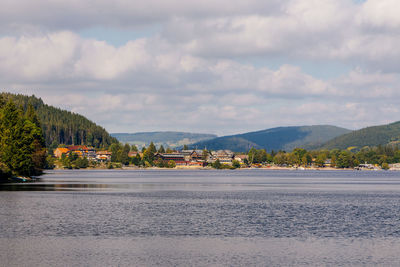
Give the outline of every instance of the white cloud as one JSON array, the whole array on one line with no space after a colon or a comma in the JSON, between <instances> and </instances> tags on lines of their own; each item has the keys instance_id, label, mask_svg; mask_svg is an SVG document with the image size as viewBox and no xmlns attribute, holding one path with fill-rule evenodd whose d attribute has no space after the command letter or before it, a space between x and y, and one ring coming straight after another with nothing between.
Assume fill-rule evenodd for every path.
<instances>
[{"instance_id":1,"label":"white cloud","mask_svg":"<svg viewBox=\"0 0 400 267\"><path fill-rule=\"evenodd\" d=\"M80 57L74 64L75 71L77 76L87 76L92 77L95 79L114 79L119 77L129 70L133 71L138 69L149 61L147 52L145 47L147 42L143 39L132 41L119 48L116 48L102 41L90 40L81 41L80 53Z\"/></svg>"},{"instance_id":2,"label":"white cloud","mask_svg":"<svg viewBox=\"0 0 400 267\"><path fill-rule=\"evenodd\" d=\"M316 124L327 123L354 128L396 120L399 114L397 99L400 95L400 51L399 18L396 13L400 4L391 0L371 0L358 4L350 0L300 0L270 1L253 0L247 1L189 1L167 0L133 1L121 0L112 2L106 1L13 1L7 0L2 2L0 13L0 87L16 92L34 93L50 103L88 116L113 131L176 130L227 133L241 132L283 125ZM76 31L93 27L128 29L158 24L160 29L150 36L134 39L118 46L109 42L80 36ZM319 67L337 61L352 71L326 80L312 74L319 70L304 70L307 62L317 62Z\"/></svg>"},{"instance_id":3,"label":"white cloud","mask_svg":"<svg viewBox=\"0 0 400 267\"><path fill-rule=\"evenodd\" d=\"M360 24L370 27L376 28L381 30L386 28L397 31L400 25L400 18L398 15L398 10L400 10L400 5L399 1L393 0L383 0L385 1L377 0L368 0L363 5L359 14L357 18Z\"/></svg>"},{"instance_id":4,"label":"white cloud","mask_svg":"<svg viewBox=\"0 0 400 267\"><path fill-rule=\"evenodd\" d=\"M31 79L33 80L48 79L55 76L62 79L66 70L70 67L71 60L73 60L76 49L77 42L78 37L70 32L61 32L38 37L29 37L23 36L19 38L11 37L5 37L0 39L0 56L1 60L0 67L0 72L8 74L2 77L5 79Z\"/></svg>"}]
</instances>

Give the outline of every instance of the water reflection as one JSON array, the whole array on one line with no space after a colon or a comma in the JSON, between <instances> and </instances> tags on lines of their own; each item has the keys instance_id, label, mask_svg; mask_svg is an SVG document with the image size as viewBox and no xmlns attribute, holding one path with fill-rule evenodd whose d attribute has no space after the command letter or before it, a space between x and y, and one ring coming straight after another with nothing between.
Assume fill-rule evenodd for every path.
<instances>
[{"instance_id":1,"label":"water reflection","mask_svg":"<svg viewBox=\"0 0 400 267\"><path fill-rule=\"evenodd\" d=\"M71 171L51 171L33 183L0 184L0 191L86 191L90 192L97 191L101 192L124 191L168 190L211 191L252 190L277 190L286 191L290 190L301 191L395 191L400 191L400 172L366 172L344 171L282 171L260 170L220 171L183 171L137 170L133 171L119 170L110 171L106 170L75 170Z\"/></svg>"},{"instance_id":2,"label":"water reflection","mask_svg":"<svg viewBox=\"0 0 400 267\"><path fill-rule=\"evenodd\" d=\"M80 266L140 266L243 265L317 266L334 265L396 265L400 260L398 254L400 247L400 173L387 172L322 172L256 171L52 171L35 183L12 184L0 184L0 266Z\"/></svg>"}]
</instances>

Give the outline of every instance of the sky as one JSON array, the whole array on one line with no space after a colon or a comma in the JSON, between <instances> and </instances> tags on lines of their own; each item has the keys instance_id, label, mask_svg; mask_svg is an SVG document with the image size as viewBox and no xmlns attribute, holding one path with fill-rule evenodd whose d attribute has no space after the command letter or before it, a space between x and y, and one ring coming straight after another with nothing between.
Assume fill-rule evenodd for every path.
<instances>
[{"instance_id":1,"label":"sky","mask_svg":"<svg viewBox=\"0 0 400 267\"><path fill-rule=\"evenodd\" d=\"M36 95L49 104L81 114L101 125L110 132L183 131L225 135L285 126L330 124L351 129L400 121L400 1L394 0L202 0L140 0L0 0L0 87L2 91Z\"/></svg>"}]
</instances>

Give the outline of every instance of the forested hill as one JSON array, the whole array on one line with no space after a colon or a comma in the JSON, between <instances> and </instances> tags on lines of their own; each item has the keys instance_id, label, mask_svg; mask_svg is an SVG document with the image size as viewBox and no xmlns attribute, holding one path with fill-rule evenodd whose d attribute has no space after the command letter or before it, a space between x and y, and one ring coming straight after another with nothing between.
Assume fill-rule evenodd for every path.
<instances>
[{"instance_id":1,"label":"forested hill","mask_svg":"<svg viewBox=\"0 0 400 267\"><path fill-rule=\"evenodd\" d=\"M59 144L76 145L87 145L97 147L108 147L111 143L118 142L115 138L111 137L105 129L84 117L84 116L54 107L43 103L42 99L32 96L28 96L19 94L1 93L2 96L6 99L12 99L17 106L21 106L26 110L29 104L33 106L41 123L42 129L44 135L46 146L55 146Z\"/></svg>"},{"instance_id":2,"label":"forested hill","mask_svg":"<svg viewBox=\"0 0 400 267\"><path fill-rule=\"evenodd\" d=\"M333 138L346 133L350 132L350 130L334 126L326 125L316 125L312 126L300 126L280 127L230 136L219 137L214 139L193 144L192 147L196 147L200 149L206 148L211 150L228 149L239 152L244 152L253 147L259 149L265 149L268 151L274 150L276 151L281 150L290 151L297 147L300 148L313 149Z\"/></svg>"},{"instance_id":3,"label":"forested hill","mask_svg":"<svg viewBox=\"0 0 400 267\"><path fill-rule=\"evenodd\" d=\"M400 143L400 121L389 124L377 126L368 127L358 130L352 132L344 135L339 136L329 141L321 147L324 149L346 149L350 147L354 147L360 149L366 146L372 147L382 145L386 145L391 143L396 144Z\"/></svg>"}]
</instances>

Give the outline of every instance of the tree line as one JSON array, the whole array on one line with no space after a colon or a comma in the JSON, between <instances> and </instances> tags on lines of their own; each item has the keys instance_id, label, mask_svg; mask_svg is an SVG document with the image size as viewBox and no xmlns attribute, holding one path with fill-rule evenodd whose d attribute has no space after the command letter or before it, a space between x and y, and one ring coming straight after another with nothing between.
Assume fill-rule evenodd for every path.
<instances>
[{"instance_id":1,"label":"tree line","mask_svg":"<svg viewBox=\"0 0 400 267\"><path fill-rule=\"evenodd\" d=\"M384 145L386 146L367 147L354 151L354 148L342 150L338 149L326 150L318 150L308 151L301 148L297 148L290 152L280 151L268 153L263 149L258 150L253 148L248 152L247 164L259 164L272 163L281 166L302 166L307 167L312 165L312 164L318 167L325 167L328 163L330 167L343 168L353 168L365 163L369 164L378 165L385 169L388 168L388 164L400 163L400 146L396 145Z\"/></svg>"},{"instance_id":2,"label":"tree line","mask_svg":"<svg viewBox=\"0 0 400 267\"><path fill-rule=\"evenodd\" d=\"M269 153L264 149L259 149L251 148L247 154L247 159L244 160L244 164L250 166L254 164L274 164L280 166L299 166L308 167L312 165L318 167L326 167L327 165L338 168L353 168L366 163L376 165L387 168L389 164L400 163L400 146L386 145L387 146L365 147L356 151L349 149L342 150L338 149L326 150L308 150L301 148L295 148L292 152L280 151L272 151ZM134 157L128 157L129 151L138 151L136 146L127 144L123 145L119 143L112 144L109 149L112 153L111 161L120 163L126 165L133 164L137 166L149 167L154 166L165 167L165 162L156 161L154 157L155 153L170 153L174 151L169 148L165 149L162 145L158 148L151 142L149 146L142 148L143 157L140 157L139 153ZM214 162L211 166L217 169L227 167L218 162ZM234 160L232 165L237 169L239 166L239 162ZM206 155L211 152L203 149L203 154Z\"/></svg>"}]
</instances>

